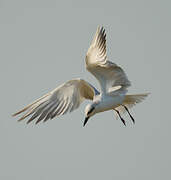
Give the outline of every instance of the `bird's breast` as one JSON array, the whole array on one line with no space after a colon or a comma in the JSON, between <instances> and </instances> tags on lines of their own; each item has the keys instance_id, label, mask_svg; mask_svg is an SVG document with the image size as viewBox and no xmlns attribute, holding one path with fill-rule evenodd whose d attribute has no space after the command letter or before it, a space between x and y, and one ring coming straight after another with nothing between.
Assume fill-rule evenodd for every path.
<instances>
[{"instance_id":1,"label":"bird's breast","mask_svg":"<svg viewBox=\"0 0 171 180\"><path fill-rule=\"evenodd\" d=\"M123 95L121 96L108 96L102 97L100 102L99 105L98 109L100 113L101 112L113 109L119 105L120 103L121 105L124 99L124 96Z\"/></svg>"}]
</instances>

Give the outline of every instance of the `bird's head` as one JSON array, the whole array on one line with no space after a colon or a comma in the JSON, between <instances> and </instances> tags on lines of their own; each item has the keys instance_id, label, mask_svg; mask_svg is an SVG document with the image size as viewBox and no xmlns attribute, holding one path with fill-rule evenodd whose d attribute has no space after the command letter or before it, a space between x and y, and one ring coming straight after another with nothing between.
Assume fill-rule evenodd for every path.
<instances>
[{"instance_id":1,"label":"bird's head","mask_svg":"<svg viewBox=\"0 0 171 180\"><path fill-rule=\"evenodd\" d=\"M88 121L88 119L96 113L95 110L95 104L88 104L85 109L85 118L83 126L85 126Z\"/></svg>"}]
</instances>

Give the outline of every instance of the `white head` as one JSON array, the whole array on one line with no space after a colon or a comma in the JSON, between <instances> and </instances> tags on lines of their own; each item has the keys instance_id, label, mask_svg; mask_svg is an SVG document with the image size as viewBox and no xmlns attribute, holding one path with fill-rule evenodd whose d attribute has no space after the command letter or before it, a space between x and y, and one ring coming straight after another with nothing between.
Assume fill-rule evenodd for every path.
<instances>
[{"instance_id":1,"label":"white head","mask_svg":"<svg viewBox=\"0 0 171 180\"><path fill-rule=\"evenodd\" d=\"M85 125L90 117L94 115L96 112L96 104L94 103L92 104L88 104L85 109L85 119L83 127L84 125L85 127Z\"/></svg>"}]
</instances>

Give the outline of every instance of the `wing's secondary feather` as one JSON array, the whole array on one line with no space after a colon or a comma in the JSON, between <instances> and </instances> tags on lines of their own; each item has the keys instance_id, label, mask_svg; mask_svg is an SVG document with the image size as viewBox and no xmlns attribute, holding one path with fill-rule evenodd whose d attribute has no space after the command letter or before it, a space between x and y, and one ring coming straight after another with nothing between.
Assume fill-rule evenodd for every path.
<instances>
[{"instance_id":1,"label":"wing's secondary feather","mask_svg":"<svg viewBox=\"0 0 171 180\"><path fill-rule=\"evenodd\" d=\"M98 28L91 44L88 50L86 57L86 66L87 70L91 73L96 77L100 84L102 93L110 93L111 87L120 86L120 89L124 92L126 92L126 88L131 85L125 73L122 68L115 64L107 60L106 45L106 35L105 30L102 26L102 28L98 27Z\"/></svg>"},{"instance_id":2,"label":"wing's secondary feather","mask_svg":"<svg viewBox=\"0 0 171 180\"><path fill-rule=\"evenodd\" d=\"M31 104L27 106L23 109L14 114L13 116L15 116L23 112L27 112L18 120L20 121L26 118L31 115L32 115L30 119L26 122L29 123L35 119L38 118L36 122L36 124L40 122L41 121L46 121L53 118L58 115L62 115L68 112L71 112L79 107L80 104L86 99L92 100L95 95L99 93L94 87L87 82L81 79L75 79L69 81L58 87L49 93L43 96Z\"/></svg>"}]
</instances>

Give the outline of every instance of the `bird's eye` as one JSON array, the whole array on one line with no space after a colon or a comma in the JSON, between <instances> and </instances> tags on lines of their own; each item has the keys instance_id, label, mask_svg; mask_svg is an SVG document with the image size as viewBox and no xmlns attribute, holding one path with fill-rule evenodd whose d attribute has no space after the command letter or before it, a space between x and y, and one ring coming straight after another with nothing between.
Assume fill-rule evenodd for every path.
<instances>
[{"instance_id":1,"label":"bird's eye","mask_svg":"<svg viewBox=\"0 0 171 180\"><path fill-rule=\"evenodd\" d=\"M96 108L94 107L93 106L90 110L89 112L88 110L88 115Z\"/></svg>"}]
</instances>

